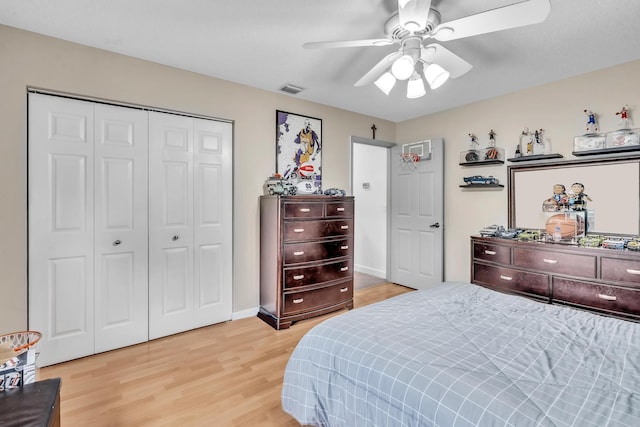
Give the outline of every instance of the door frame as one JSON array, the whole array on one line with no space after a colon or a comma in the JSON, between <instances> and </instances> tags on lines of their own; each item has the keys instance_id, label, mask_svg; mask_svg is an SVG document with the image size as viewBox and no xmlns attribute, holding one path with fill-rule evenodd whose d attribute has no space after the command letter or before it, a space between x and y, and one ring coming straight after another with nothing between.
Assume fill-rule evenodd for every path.
<instances>
[{"instance_id":1,"label":"door frame","mask_svg":"<svg viewBox=\"0 0 640 427\"><path fill-rule=\"evenodd\" d=\"M363 137L351 136L350 143L349 181L350 194L354 194L354 178L353 174L354 166L354 144L362 144L385 148L387 149L387 163L386 167L387 185L387 192L386 196L387 202L386 221L387 227L387 247L385 248L386 254L386 264L385 268L386 274L385 280L388 280L390 276L390 269L391 263L390 259L391 217L391 195L390 191L391 179L391 148L397 145L396 143Z\"/></svg>"}]
</instances>

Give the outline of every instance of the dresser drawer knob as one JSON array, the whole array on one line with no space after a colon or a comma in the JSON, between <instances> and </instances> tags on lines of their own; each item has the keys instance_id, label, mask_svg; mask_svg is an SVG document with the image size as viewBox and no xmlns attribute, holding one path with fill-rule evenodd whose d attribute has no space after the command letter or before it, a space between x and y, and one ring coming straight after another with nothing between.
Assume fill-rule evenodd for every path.
<instances>
[{"instance_id":1,"label":"dresser drawer knob","mask_svg":"<svg viewBox=\"0 0 640 427\"><path fill-rule=\"evenodd\" d=\"M300 208L300 212L306 213L310 212L310 209L308 208Z\"/></svg>"},{"instance_id":2,"label":"dresser drawer knob","mask_svg":"<svg viewBox=\"0 0 640 427\"><path fill-rule=\"evenodd\" d=\"M303 302L305 300L302 298L296 298L298 299L293 299L293 301L292 301L294 304L298 304Z\"/></svg>"},{"instance_id":3,"label":"dresser drawer knob","mask_svg":"<svg viewBox=\"0 0 640 427\"><path fill-rule=\"evenodd\" d=\"M500 277L502 280L511 281L513 280L513 278L509 276L501 275L500 276Z\"/></svg>"},{"instance_id":4,"label":"dresser drawer knob","mask_svg":"<svg viewBox=\"0 0 640 427\"><path fill-rule=\"evenodd\" d=\"M344 245L339 248L342 250L346 250L350 247L348 245Z\"/></svg>"},{"instance_id":5,"label":"dresser drawer knob","mask_svg":"<svg viewBox=\"0 0 640 427\"><path fill-rule=\"evenodd\" d=\"M304 275L296 275L292 277L294 278L292 279L297 280L302 280L304 277Z\"/></svg>"},{"instance_id":6,"label":"dresser drawer knob","mask_svg":"<svg viewBox=\"0 0 640 427\"><path fill-rule=\"evenodd\" d=\"M489 250L485 250L484 253L487 255L496 255L496 251Z\"/></svg>"},{"instance_id":7,"label":"dresser drawer knob","mask_svg":"<svg viewBox=\"0 0 640 427\"><path fill-rule=\"evenodd\" d=\"M598 294L598 298L609 301L615 301L618 299L616 298L618 297L609 295L603 294Z\"/></svg>"},{"instance_id":8,"label":"dresser drawer knob","mask_svg":"<svg viewBox=\"0 0 640 427\"><path fill-rule=\"evenodd\" d=\"M344 212L345 210L345 208L343 207L338 207L336 210L339 212Z\"/></svg>"},{"instance_id":9,"label":"dresser drawer knob","mask_svg":"<svg viewBox=\"0 0 640 427\"><path fill-rule=\"evenodd\" d=\"M344 287L340 289L340 292L343 293L348 291L349 289L348 287Z\"/></svg>"},{"instance_id":10,"label":"dresser drawer knob","mask_svg":"<svg viewBox=\"0 0 640 427\"><path fill-rule=\"evenodd\" d=\"M304 228L297 228L295 229L294 230L295 233L300 233L304 232Z\"/></svg>"},{"instance_id":11,"label":"dresser drawer knob","mask_svg":"<svg viewBox=\"0 0 640 427\"><path fill-rule=\"evenodd\" d=\"M545 263L552 264L557 264L558 262L558 260L553 259L549 259L543 258L543 260Z\"/></svg>"},{"instance_id":12,"label":"dresser drawer knob","mask_svg":"<svg viewBox=\"0 0 640 427\"><path fill-rule=\"evenodd\" d=\"M640 270L628 269L625 271L630 274L636 275L640 275Z\"/></svg>"},{"instance_id":13,"label":"dresser drawer knob","mask_svg":"<svg viewBox=\"0 0 640 427\"><path fill-rule=\"evenodd\" d=\"M346 230L349 229L349 226L347 225L343 225L340 227L342 230Z\"/></svg>"},{"instance_id":14,"label":"dresser drawer knob","mask_svg":"<svg viewBox=\"0 0 640 427\"><path fill-rule=\"evenodd\" d=\"M348 271L349 269L349 267L347 266L345 267L340 268L340 271L343 272Z\"/></svg>"},{"instance_id":15,"label":"dresser drawer knob","mask_svg":"<svg viewBox=\"0 0 640 427\"><path fill-rule=\"evenodd\" d=\"M304 254L304 251L297 251L292 254L295 256L300 256Z\"/></svg>"}]
</instances>

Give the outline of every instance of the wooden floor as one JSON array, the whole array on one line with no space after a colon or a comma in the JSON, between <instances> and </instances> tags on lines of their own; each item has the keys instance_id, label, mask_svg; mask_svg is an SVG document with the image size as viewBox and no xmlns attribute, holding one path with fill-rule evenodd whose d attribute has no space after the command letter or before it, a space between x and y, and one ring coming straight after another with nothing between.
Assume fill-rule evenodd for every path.
<instances>
[{"instance_id":1,"label":"wooden floor","mask_svg":"<svg viewBox=\"0 0 640 427\"><path fill-rule=\"evenodd\" d=\"M87 426L221 426L300 426L297 422L281 409L280 397L284 368L291 352L303 334L320 321L336 314L329 315L296 323L290 329L276 331L256 317L232 321L77 360L39 369L37 379L62 377L61 406L61 422L64 427ZM412 290L392 283L356 290L354 300L356 308Z\"/></svg>"}]
</instances>

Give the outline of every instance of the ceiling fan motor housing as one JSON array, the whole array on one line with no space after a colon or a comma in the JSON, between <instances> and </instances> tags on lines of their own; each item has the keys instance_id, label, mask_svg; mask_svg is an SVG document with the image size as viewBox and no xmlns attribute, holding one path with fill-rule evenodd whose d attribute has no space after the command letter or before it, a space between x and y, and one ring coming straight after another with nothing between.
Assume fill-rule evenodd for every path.
<instances>
[{"instance_id":1,"label":"ceiling fan motor housing","mask_svg":"<svg viewBox=\"0 0 640 427\"><path fill-rule=\"evenodd\" d=\"M398 13L396 11L385 23L384 30L386 35L392 40L401 41L411 34L413 33L402 26L401 27ZM435 27L441 23L441 15L435 8L430 8L425 29L414 34L422 35L431 33Z\"/></svg>"}]
</instances>

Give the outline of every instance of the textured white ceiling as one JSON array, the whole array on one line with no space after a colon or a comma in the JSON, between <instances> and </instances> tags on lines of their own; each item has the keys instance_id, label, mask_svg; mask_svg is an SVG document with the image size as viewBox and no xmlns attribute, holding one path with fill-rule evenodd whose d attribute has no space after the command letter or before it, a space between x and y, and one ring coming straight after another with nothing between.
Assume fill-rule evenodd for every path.
<instances>
[{"instance_id":1,"label":"textured white ceiling","mask_svg":"<svg viewBox=\"0 0 640 427\"><path fill-rule=\"evenodd\" d=\"M11 26L275 92L286 82L306 89L295 97L397 122L456 107L461 105L622 63L640 58L640 0L551 0L551 12L546 21L540 24L441 43L475 66L470 72L417 99L407 99L402 81L387 97L374 86L354 87L354 83L384 56L396 50L398 46L310 50L302 48L304 42L384 38L383 24L396 8L395 0L57 0L1 0L0 5L0 24ZM433 0L432 5L440 11L443 22L514 3L519 0Z\"/></svg>"}]
</instances>

